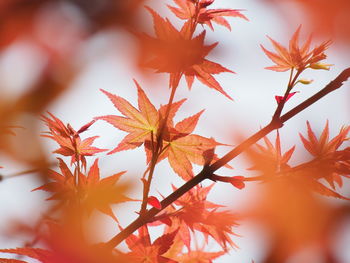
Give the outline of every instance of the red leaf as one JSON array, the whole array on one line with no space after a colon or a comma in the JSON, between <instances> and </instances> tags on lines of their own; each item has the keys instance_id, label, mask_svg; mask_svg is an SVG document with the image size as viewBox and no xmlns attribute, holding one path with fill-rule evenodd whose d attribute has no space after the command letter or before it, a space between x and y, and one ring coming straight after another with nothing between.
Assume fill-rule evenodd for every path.
<instances>
[{"instance_id":1,"label":"red leaf","mask_svg":"<svg viewBox=\"0 0 350 263\"><path fill-rule=\"evenodd\" d=\"M77 132L78 134L84 132L89 129L91 125L95 123L96 120L93 120L91 121L80 128Z\"/></svg>"},{"instance_id":2,"label":"red leaf","mask_svg":"<svg viewBox=\"0 0 350 263\"><path fill-rule=\"evenodd\" d=\"M158 251L159 255L161 255L165 253L169 250L173 243L175 237L178 232L178 230L175 231L171 233L165 234L162 236L158 238L153 242L153 246L159 246L159 250Z\"/></svg>"},{"instance_id":3,"label":"red leaf","mask_svg":"<svg viewBox=\"0 0 350 263\"><path fill-rule=\"evenodd\" d=\"M275 98L278 104L282 102L284 98L283 96L275 96ZM291 97L297 93L298 92L292 92L287 95L289 96L287 96L285 101L288 101Z\"/></svg>"},{"instance_id":4,"label":"red leaf","mask_svg":"<svg viewBox=\"0 0 350 263\"><path fill-rule=\"evenodd\" d=\"M350 201L350 198L345 197L342 195L328 188L322 184L316 181L312 181L311 186L312 189L316 192L322 195L330 197L338 198L344 200Z\"/></svg>"},{"instance_id":5,"label":"red leaf","mask_svg":"<svg viewBox=\"0 0 350 263\"><path fill-rule=\"evenodd\" d=\"M139 235L137 236L133 234L129 235L125 240L129 249L132 251L127 254L129 258L129 262L137 262L141 263L141 262L164 263L176 263L176 262L167 257L161 255L165 254L169 250L173 243L173 241L178 231L174 231L173 233L168 233L163 235L157 239L151 244L149 235L147 227L144 226L139 229L138 233Z\"/></svg>"},{"instance_id":6,"label":"red leaf","mask_svg":"<svg viewBox=\"0 0 350 263\"><path fill-rule=\"evenodd\" d=\"M160 201L155 197L153 196L149 196L148 199L147 203L154 207L155 208L159 210L163 209L162 208Z\"/></svg>"},{"instance_id":7,"label":"red leaf","mask_svg":"<svg viewBox=\"0 0 350 263\"><path fill-rule=\"evenodd\" d=\"M230 183L235 187L239 189L243 189L245 187L244 178L243 176L233 176L235 177L231 177Z\"/></svg>"},{"instance_id":8,"label":"red leaf","mask_svg":"<svg viewBox=\"0 0 350 263\"><path fill-rule=\"evenodd\" d=\"M241 13L242 10L234 9L207 9L207 7L211 5L215 0L202 0L198 1L200 9L198 15L198 23L208 25L213 31L212 21L220 25L224 26L230 30L232 29L229 24L224 17L226 16L231 17L238 17L244 19L248 21L248 18ZM178 6L179 8L168 5L169 9L179 18L185 20L191 20L195 14L196 7L195 1L181 0L173 0Z\"/></svg>"},{"instance_id":9,"label":"red leaf","mask_svg":"<svg viewBox=\"0 0 350 263\"><path fill-rule=\"evenodd\" d=\"M217 63L204 59L208 54L217 44L208 45L204 45L205 31L193 38L190 28L191 23L187 21L179 32L168 20L161 17L153 10L147 7L153 18L155 34L156 38L144 34L139 37L142 42L144 50L142 50L141 64L149 68L155 69L157 73L166 72L170 73L172 79L171 83L177 83L183 74L186 77L189 89L195 77L205 85L211 88L215 89L231 99L231 98L222 88L212 75L224 72L234 73ZM190 1L177 0L178 5L190 13L195 10L186 10L195 8ZM180 17L184 17L183 10L176 8L170 7L173 12ZM216 18L215 14L209 16Z\"/></svg>"},{"instance_id":10,"label":"red leaf","mask_svg":"<svg viewBox=\"0 0 350 263\"><path fill-rule=\"evenodd\" d=\"M47 200L58 200L60 204L72 208L78 201L85 216L90 214L95 209L111 217L116 221L118 221L113 212L110 205L133 200L123 194L127 187L126 185L116 185L121 175L125 173L125 171L100 179L100 171L98 165L98 159L95 160L88 173L87 176L81 173L79 176L79 184L77 185L71 172L63 160L59 159L60 164L61 174L52 170L49 170L48 176L52 181L45 184L33 190L45 190L54 194Z\"/></svg>"},{"instance_id":11,"label":"red leaf","mask_svg":"<svg viewBox=\"0 0 350 263\"><path fill-rule=\"evenodd\" d=\"M116 148L108 153L110 154L124 150L133 149L142 145L146 140L150 140L152 135L156 136L158 127L159 117L158 112L148 98L138 83L135 81L138 92L138 103L139 109L137 109L130 104L127 100L103 90L100 90L106 94L114 105L125 117L111 115L94 118L97 119L101 119L108 122L118 129L122 130L129 133Z\"/></svg>"},{"instance_id":12,"label":"red leaf","mask_svg":"<svg viewBox=\"0 0 350 263\"><path fill-rule=\"evenodd\" d=\"M174 202L174 206L180 206L180 209L174 211L174 207L168 207L167 211L173 220L172 229L180 228L179 232L179 236L184 243L189 249L190 245L191 237L189 230L194 231L198 231L204 234L205 238L211 237L220 245L226 249L228 244L235 248L235 245L230 235L233 234L232 228L236 225L236 216L228 211L220 211L219 208L223 207L206 200L207 196L213 185L206 187L202 187L198 186L190 190L184 195ZM177 189L173 187L175 191Z\"/></svg>"},{"instance_id":13,"label":"red leaf","mask_svg":"<svg viewBox=\"0 0 350 263\"><path fill-rule=\"evenodd\" d=\"M308 140L301 134L299 134L305 148L309 153L316 157L325 157L330 154L335 152L347 139L347 135L350 131L350 126L346 126L341 128L337 136L329 140L329 135L328 120L325 126L319 139L318 139L313 131L309 122L307 122L307 130Z\"/></svg>"},{"instance_id":14,"label":"red leaf","mask_svg":"<svg viewBox=\"0 0 350 263\"><path fill-rule=\"evenodd\" d=\"M81 161L81 165L86 169L86 160L85 156L93 156L94 154L106 151L106 149L100 149L96 147L91 146L96 138L100 136L95 136L87 138L82 141L78 134L85 131L96 121L94 120L80 128L78 132L75 132L73 128L68 124L66 125L60 120L52 114L48 113L52 119L42 116L42 120L45 122L50 131L41 136L52 139L59 144L60 148L53 152L60 154L64 156L71 156L71 162Z\"/></svg>"},{"instance_id":15,"label":"red leaf","mask_svg":"<svg viewBox=\"0 0 350 263\"><path fill-rule=\"evenodd\" d=\"M158 220L160 221L168 226L171 226L172 225L172 221L169 217L165 217Z\"/></svg>"},{"instance_id":16,"label":"red leaf","mask_svg":"<svg viewBox=\"0 0 350 263\"><path fill-rule=\"evenodd\" d=\"M27 247L29 248L25 248L7 249L0 249L0 252L3 253L10 253L23 256L29 257L45 263L50 261L51 256L52 258L52 254L50 251L38 248L31 248ZM17 262L15 261L13 261L13 263Z\"/></svg>"},{"instance_id":17,"label":"red leaf","mask_svg":"<svg viewBox=\"0 0 350 263\"><path fill-rule=\"evenodd\" d=\"M277 65L266 67L266 69L282 72L291 69L297 69L298 71L302 71L308 67L312 68L316 68L315 64L318 65L318 62L326 58L324 51L328 48L331 43L330 41L327 41L310 51L311 37L300 47L298 41L299 43L299 35L301 26L299 27L293 35L289 43L289 50L276 41L268 37L277 53L274 53L267 50L262 46L261 47L266 55ZM326 70L328 65L324 65L323 68ZM320 65L321 69L322 67L321 63Z\"/></svg>"},{"instance_id":18,"label":"red leaf","mask_svg":"<svg viewBox=\"0 0 350 263\"><path fill-rule=\"evenodd\" d=\"M181 133L188 134L192 133L196 126L201 115L204 111L205 110L203 110L198 113L179 122L175 125L175 129L179 132Z\"/></svg>"}]
</instances>

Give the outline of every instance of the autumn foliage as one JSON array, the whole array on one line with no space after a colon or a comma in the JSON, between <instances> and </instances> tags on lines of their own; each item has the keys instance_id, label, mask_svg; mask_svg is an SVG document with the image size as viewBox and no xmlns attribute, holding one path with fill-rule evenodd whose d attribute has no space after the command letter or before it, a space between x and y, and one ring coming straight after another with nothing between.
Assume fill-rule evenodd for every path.
<instances>
[{"instance_id":1,"label":"autumn foliage","mask_svg":"<svg viewBox=\"0 0 350 263\"><path fill-rule=\"evenodd\" d=\"M291 37L287 46L270 37L261 46L262 51L272 63L267 69L277 73L289 71L286 87L277 94L270 94L277 102L270 122L250 137L240 134L241 143L233 146L231 142L219 142L196 132L197 123L204 121L205 109L188 113L182 120L177 121L177 114L189 103L186 98L175 100L175 93L185 85L189 89L211 88L215 90L214 96L222 96L233 103L234 91L221 85L216 75L221 73L231 75L235 72L212 60L212 54L219 42L207 43L208 34L214 34L218 25L230 32L232 24L238 19L249 22L245 10L214 7L219 0L174 0L166 5L172 16L166 17L150 6L142 6L141 1L96 1L69 1L86 20L83 27L72 18L72 36L50 35L51 31L59 33L60 23L46 26L46 41L37 34L38 17L55 13L61 2L52 0L29 2L18 0L0 3L0 48L4 50L24 34L47 53L47 62L41 75L24 94L11 101L3 99L0 109L0 147L4 154L31 168L27 171L6 175L6 163L2 163L1 181L34 173L39 183L32 191L46 191L49 205L33 226L24 219L9 223L9 233L14 236L26 234L26 243L20 246L0 249L0 263L25 263L34 260L44 263L115 263L120 262L143 263L210 263L239 249L241 237L237 227L248 219L263 224L269 235L270 245L260 262L251 257L250 262L285 263L302 249L317 244L323 262L340 262L332 249L332 232L349 213L349 197L344 189L350 176L349 124L345 123L336 135L331 132L332 119L324 120L325 126L320 133L314 126L314 120L309 120L299 132L300 141L286 150L282 138L284 123L333 91L341 87L350 75L350 69L345 70L327 86L310 98L306 98L302 92L295 88L313 82L303 77L311 70L330 70L332 65L327 60L327 50L333 42L329 39L317 45L311 36L301 42L303 27L299 26ZM139 55L135 64L149 74L149 70L167 77L169 96L160 106L152 102L149 95L152 91L134 79L134 86L127 87L137 95L137 101L128 100L118 94L118 90L108 91L101 85L99 92L114 109L107 115L101 115L97 108L95 117L81 127L74 127L47 109L50 104L72 84L79 69L71 57L82 47L85 40L97 32L121 27L134 39ZM219 182L229 184L231 191L242 192L254 184L260 186L253 206L242 213L210 200L210 194ZM146 163L144 173L137 176L139 180L131 181L128 171L116 170L105 176L101 161L106 155L119 156L140 147L144 151ZM97 212L109 217L115 227L109 240L92 240L91 233L103 227L103 222L91 223L91 217ZM110 144L100 148L96 142L101 137L94 132L95 127L102 124L111 125L115 133L122 136L121 140L110 138ZM155 174L159 164L166 161L169 165L167 186L171 194L167 196L157 190L157 178ZM10 142L14 137L23 146L25 141L31 141L36 148L27 155L18 153ZM122 223L123 213L119 206L135 205L139 206L134 215L134 222ZM139 13L150 16L153 32L143 32L139 23ZM243 169L247 173L236 172L233 160L242 153L249 164ZM42 147L42 139L55 144L55 150L47 155ZM15 122L30 114L35 117L35 122L27 122L28 128ZM287 112L285 106L297 96L304 101ZM298 165L291 162L297 150L305 152ZM17 134L23 129L30 129L32 136L21 140ZM136 197L128 194L135 184L143 185ZM174 186L171 177L173 172L183 184ZM35 124L39 119L45 131L37 132ZM225 155L217 154L217 146L228 149ZM338 205L329 204L330 199L339 201ZM67 17L57 17L58 21L66 21ZM226 168L226 175L222 175L222 167ZM195 168L202 167L198 174ZM209 108L215 105L204 105Z\"/></svg>"}]
</instances>

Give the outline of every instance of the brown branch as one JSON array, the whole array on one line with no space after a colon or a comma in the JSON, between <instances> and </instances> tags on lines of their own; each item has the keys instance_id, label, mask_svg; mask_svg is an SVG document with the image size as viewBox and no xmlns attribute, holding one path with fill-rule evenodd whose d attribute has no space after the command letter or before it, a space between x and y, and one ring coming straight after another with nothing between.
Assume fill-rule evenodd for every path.
<instances>
[{"instance_id":1,"label":"brown branch","mask_svg":"<svg viewBox=\"0 0 350 263\"><path fill-rule=\"evenodd\" d=\"M140 216L105 244L108 247L112 249L140 227L145 224L151 221L153 217L191 189L206 179L209 179L215 171L222 167L226 164L272 131L283 126L284 123L319 100L331 92L336 90L342 86L343 82L347 80L350 76L350 68L347 68L324 88L320 91L285 114L278 119L273 119L269 124L253 135L244 141L216 162L209 166L204 166L203 170L198 174L175 191L171 194L161 201L162 209L160 210L153 208L149 210L141 216Z\"/></svg>"},{"instance_id":2,"label":"brown branch","mask_svg":"<svg viewBox=\"0 0 350 263\"><path fill-rule=\"evenodd\" d=\"M22 171L8 175L4 175L0 174L0 183L3 180L7 180L13 178L25 175L35 173L39 173L43 171L43 168L32 168L34 169L30 169ZM52 162L47 164L47 168L46 166L45 169L51 167L57 166L57 164L56 162Z\"/></svg>"}]
</instances>

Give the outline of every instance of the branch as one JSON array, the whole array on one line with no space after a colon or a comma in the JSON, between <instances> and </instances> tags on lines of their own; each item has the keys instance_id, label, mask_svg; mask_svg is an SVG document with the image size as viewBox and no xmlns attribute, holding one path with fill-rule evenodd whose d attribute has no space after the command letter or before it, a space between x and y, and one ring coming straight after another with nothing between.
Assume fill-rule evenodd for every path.
<instances>
[{"instance_id":1,"label":"branch","mask_svg":"<svg viewBox=\"0 0 350 263\"><path fill-rule=\"evenodd\" d=\"M171 194L161 201L162 209L152 208L140 216L124 229L105 244L107 247L112 249L140 227L145 224L151 221L153 217L191 189L206 179L210 179L214 172L226 164L272 131L282 127L284 123L319 100L331 92L336 90L342 86L344 81L346 81L350 76L350 68L347 68L332 81L323 89L288 112L280 117L279 119L273 119L268 125L244 141L224 156L209 166L204 166L203 170L198 174L175 191Z\"/></svg>"},{"instance_id":2,"label":"branch","mask_svg":"<svg viewBox=\"0 0 350 263\"><path fill-rule=\"evenodd\" d=\"M6 180L17 177L29 174L35 173L39 173L43 171L43 168L32 168L34 169L30 169L22 171L8 175L6 175L0 174L0 182L4 180ZM57 166L57 163L55 162L50 162L52 163L48 163L46 167L44 167L45 169L51 167Z\"/></svg>"}]
</instances>

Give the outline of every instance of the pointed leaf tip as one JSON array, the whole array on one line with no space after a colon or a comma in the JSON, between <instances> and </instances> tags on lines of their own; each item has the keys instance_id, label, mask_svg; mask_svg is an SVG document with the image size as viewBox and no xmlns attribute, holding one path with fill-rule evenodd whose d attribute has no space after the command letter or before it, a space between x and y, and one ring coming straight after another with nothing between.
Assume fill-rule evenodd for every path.
<instances>
[{"instance_id":1,"label":"pointed leaf tip","mask_svg":"<svg viewBox=\"0 0 350 263\"><path fill-rule=\"evenodd\" d=\"M90 126L96 122L96 121L95 117L93 120L86 124L81 127L77 132L78 134L82 133L86 131L90 128Z\"/></svg>"}]
</instances>

